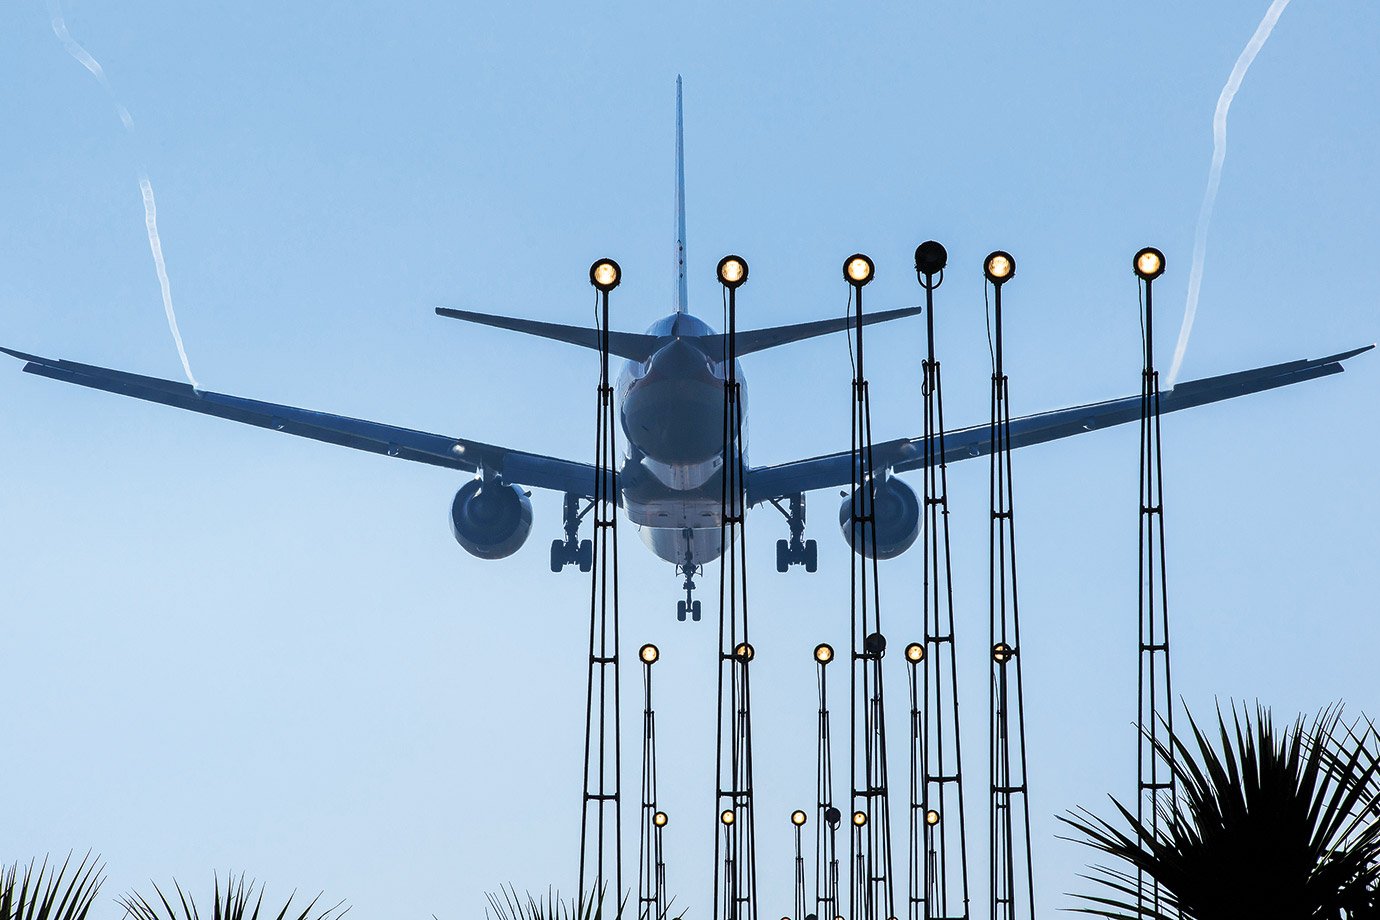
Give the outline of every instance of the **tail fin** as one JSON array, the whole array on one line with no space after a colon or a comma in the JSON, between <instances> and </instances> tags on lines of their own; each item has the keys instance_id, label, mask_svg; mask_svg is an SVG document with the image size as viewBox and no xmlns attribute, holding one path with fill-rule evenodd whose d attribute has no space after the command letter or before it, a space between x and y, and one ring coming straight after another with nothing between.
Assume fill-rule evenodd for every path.
<instances>
[{"instance_id":1,"label":"tail fin","mask_svg":"<svg viewBox=\"0 0 1380 920\"><path fill-rule=\"evenodd\" d=\"M678 74L676 86L676 143L675 147L676 171L675 212L676 234L676 245L675 258L677 278L675 309L676 313L688 313L688 305L686 271L686 246L683 130L682 87L680 76Z\"/></svg>"}]
</instances>

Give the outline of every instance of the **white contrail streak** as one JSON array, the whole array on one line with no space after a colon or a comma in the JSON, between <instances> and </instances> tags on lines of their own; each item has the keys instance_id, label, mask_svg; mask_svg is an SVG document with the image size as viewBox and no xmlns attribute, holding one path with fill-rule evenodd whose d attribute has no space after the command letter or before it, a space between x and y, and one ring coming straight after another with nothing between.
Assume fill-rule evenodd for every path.
<instances>
[{"instance_id":1,"label":"white contrail streak","mask_svg":"<svg viewBox=\"0 0 1380 920\"><path fill-rule=\"evenodd\" d=\"M153 188L146 175L141 175L139 181L145 214L145 222L150 248L155 266L166 316L186 377L193 388L197 388L198 384L193 375L175 315L168 277L156 220L156 205Z\"/></svg>"},{"instance_id":2,"label":"white contrail streak","mask_svg":"<svg viewBox=\"0 0 1380 920\"><path fill-rule=\"evenodd\" d=\"M146 230L169 328L178 352L186 378L193 388L199 388L192 371L175 315L167 271L157 224L157 212L154 192L146 170L141 168L138 181L144 210ZM134 122L127 108L120 102L100 63L78 42L71 36L61 12L58 0L49 0L48 4L53 31L69 54L91 73L107 92L127 133L134 135Z\"/></svg>"},{"instance_id":3,"label":"white contrail streak","mask_svg":"<svg viewBox=\"0 0 1380 920\"><path fill-rule=\"evenodd\" d=\"M1218 99L1212 123L1214 146L1208 180L1196 224L1193 255L1184 317L1170 370L1167 377L1167 386L1172 389L1179 373L1191 333L1199 300L1206 249L1207 235L1220 185L1223 165L1226 154L1226 129L1228 112L1250 66L1270 36L1277 22L1290 0L1273 0L1260 23L1235 63Z\"/></svg>"},{"instance_id":4,"label":"white contrail streak","mask_svg":"<svg viewBox=\"0 0 1380 920\"><path fill-rule=\"evenodd\" d=\"M70 55L80 63L97 79L110 95L123 125L128 130L133 130L133 121L131 115L115 96L113 88L98 61L78 42L71 36L56 0L49 0L49 9L52 19L51 23L53 31Z\"/></svg>"}]
</instances>

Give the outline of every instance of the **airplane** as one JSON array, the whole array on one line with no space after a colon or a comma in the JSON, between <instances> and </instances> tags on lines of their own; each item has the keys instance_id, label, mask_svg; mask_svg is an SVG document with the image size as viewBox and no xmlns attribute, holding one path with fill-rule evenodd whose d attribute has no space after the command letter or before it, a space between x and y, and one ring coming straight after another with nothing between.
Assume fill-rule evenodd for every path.
<instances>
[{"instance_id":1,"label":"airplane","mask_svg":"<svg viewBox=\"0 0 1380 920\"><path fill-rule=\"evenodd\" d=\"M615 387L626 450L613 490L625 514L653 554L673 564L687 597L676 606L678 619L702 619L693 579L720 554L721 473L725 462L722 433L725 337L689 311L687 294L682 88L678 77L676 119L676 280L674 310L642 333L609 332L610 353L627 360ZM187 384L1 348L3 352L24 361L24 372L320 441L473 474L451 500L450 521L453 536L465 551L484 560L509 557L526 542L534 522L528 487L563 492L563 537L552 541L549 565L554 573L572 565L589 572L592 559L591 541L579 539L580 524L594 503L595 465L517 450L452 435L437 434L198 389ZM817 570L817 541L805 538L805 493L853 484L850 451L842 451L781 464L753 467L744 462L747 506L771 504L786 517L788 537L777 542L777 569ZM921 529L920 503L915 491L896 475L924 466L923 437L897 439L874 445L876 545L865 547L882 560L900 556L916 541ZM1297 360L1178 384L1161 395L1161 412L1172 412L1343 372L1343 362L1374 347L1370 345L1316 359ZM1017 418L1010 423L1010 445L1020 448L1140 419L1140 394ZM437 307L438 315L598 350L598 329ZM736 333L736 352L742 356L846 329L853 320L841 317ZM945 432L943 462L951 463L991 453L988 423ZM865 315L865 324L888 322L920 313L919 306ZM852 498L845 496L839 517L844 537L854 552L848 518Z\"/></svg>"}]
</instances>

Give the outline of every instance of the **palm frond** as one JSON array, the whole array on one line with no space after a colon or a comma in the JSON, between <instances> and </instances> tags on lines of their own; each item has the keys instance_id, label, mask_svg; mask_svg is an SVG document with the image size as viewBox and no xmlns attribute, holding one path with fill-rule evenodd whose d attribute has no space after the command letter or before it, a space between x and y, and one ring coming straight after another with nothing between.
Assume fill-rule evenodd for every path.
<instances>
[{"instance_id":1,"label":"palm frond","mask_svg":"<svg viewBox=\"0 0 1380 920\"><path fill-rule=\"evenodd\" d=\"M18 863L0 869L0 920L85 920L104 881L104 866L89 851L73 868L69 854L60 867L51 869L46 858L38 866L32 861L22 869Z\"/></svg>"},{"instance_id":2,"label":"palm frond","mask_svg":"<svg viewBox=\"0 0 1380 920\"><path fill-rule=\"evenodd\" d=\"M591 892L583 898L573 897L564 901L550 885L543 898L537 898L530 891L520 896L514 885L510 884L496 892L487 892L486 919L491 920L623 920L629 897L623 897L610 917L606 918L604 911L605 891ZM683 920L684 912L674 915L669 913L661 920Z\"/></svg>"},{"instance_id":3,"label":"palm frond","mask_svg":"<svg viewBox=\"0 0 1380 920\"><path fill-rule=\"evenodd\" d=\"M1077 839L1127 868L1098 867L1088 878L1102 889L1097 895L1081 894L1079 911L1114 919L1181 916L1195 920L1270 916L1327 920L1372 916L1380 906L1380 733L1366 719L1344 724L1339 706L1329 707L1310 720L1302 717L1280 730L1268 710L1257 704L1253 712L1233 706L1229 717L1218 708L1216 731L1208 732L1189 716L1190 736L1154 740L1160 755L1171 761L1179 790L1178 800L1158 802L1159 836L1119 801L1112 799L1116 815L1109 821L1083 808L1060 818L1078 833ZM1163 900L1159 913L1137 905L1141 874L1159 884Z\"/></svg>"},{"instance_id":4,"label":"palm frond","mask_svg":"<svg viewBox=\"0 0 1380 920\"><path fill-rule=\"evenodd\" d=\"M271 908L264 912L265 888L242 874L237 877L232 873L227 876L223 886L218 874L214 879L213 895L206 915L209 920L294 920L337 920L349 912L343 901L325 909L317 907L323 895L319 894L302 907L293 908L297 893L292 893L276 913ZM124 910L126 920L201 920L202 915L196 901L173 880L172 897L154 883L152 898L133 891L121 897L118 903Z\"/></svg>"}]
</instances>

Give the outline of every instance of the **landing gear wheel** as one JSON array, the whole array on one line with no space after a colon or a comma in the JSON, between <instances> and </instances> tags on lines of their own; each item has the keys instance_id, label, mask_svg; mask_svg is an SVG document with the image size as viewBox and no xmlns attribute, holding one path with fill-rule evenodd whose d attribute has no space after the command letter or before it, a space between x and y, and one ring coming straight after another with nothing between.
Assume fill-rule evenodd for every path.
<instances>
[{"instance_id":1,"label":"landing gear wheel","mask_svg":"<svg viewBox=\"0 0 1380 920\"><path fill-rule=\"evenodd\" d=\"M677 620L683 622L687 619L687 605L685 601L679 601L677 605ZM698 611L696 611L696 619L699 620Z\"/></svg>"},{"instance_id":2,"label":"landing gear wheel","mask_svg":"<svg viewBox=\"0 0 1380 920\"><path fill-rule=\"evenodd\" d=\"M701 622L701 602L697 600L692 603L691 610L691 616L693 621L697 622Z\"/></svg>"},{"instance_id":3,"label":"landing gear wheel","mask_svg":"<svg viewBox=\"0 0 1380 920\"><path fill-rule=\"evenodd\" d=\"M579 496L568 493L564 497L563 512L563 527L566 537L562 540L554 540L551 547L550 564L552 572L560 572L566 565L577 565L582 572L590 572L592 568L592 542L588 540L580 541L578 537L579 525L584 516L593 506L593 502L588 502L582 512Z\"/></svg>"},{"instance_id":4,"label":"landing gear wheel","mask_svg":"<svg viewBox=\"0 0 1380 920\"><path fill-rule=\"evenodd\" d=\"M773 498L771 502L786 518L790 534L789 539L778 540L776 544L776 565L778 573L786 573L792 566L803 565L808 573L817 572L818 553L816 540L804 540L805 526L805 500L802 493L789 497L788 507L782 507L781 502Z\"/></svg>"}]
</instances>

